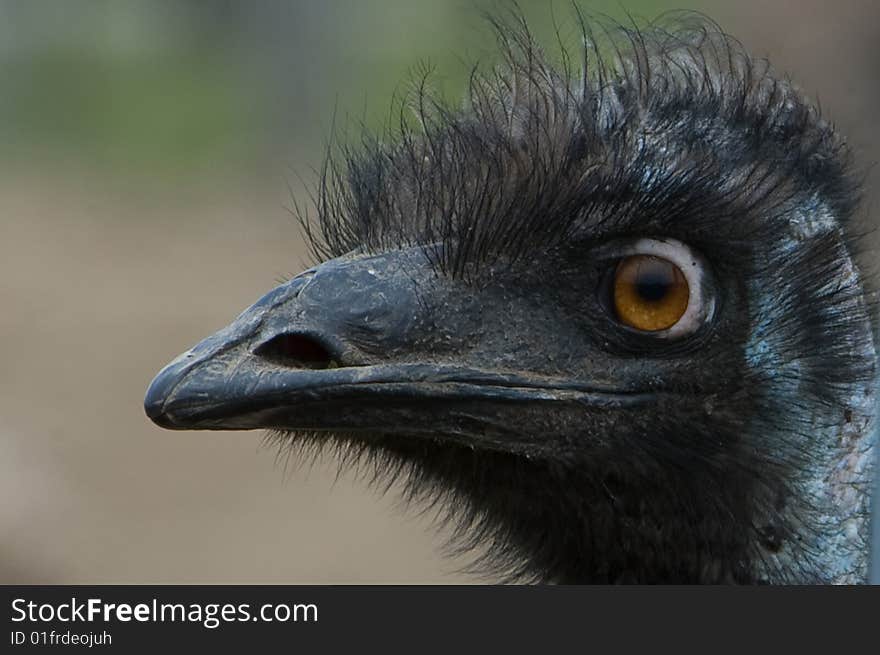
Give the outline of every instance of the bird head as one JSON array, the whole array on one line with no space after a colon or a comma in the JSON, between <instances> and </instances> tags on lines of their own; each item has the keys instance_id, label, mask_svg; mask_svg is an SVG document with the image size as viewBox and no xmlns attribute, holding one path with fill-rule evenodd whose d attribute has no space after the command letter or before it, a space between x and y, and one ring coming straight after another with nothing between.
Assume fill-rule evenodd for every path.
<instances>
[{"instance_id":1,"label":"bird head","mask_svg":"<svg viewBox=\"0 0 880 655\"><path fill-rule=\"evenodd\" d=\"M505 61L490 72L474 74L464 108L449 108L418 83L410 99L418 124L403 119L391 139L371 139L327 162L314 196L317 217L303 220L319 264L274 289L225 327L176 359L158 374L146 394L145 411L159 426L175 429L270 429L283 444L304 448L330 446L347 462L368 462L389 479L402 479L411 499L437 503L458 526L459 548L481 547L483 565L509 578L569 582L858 582L866 577L876 358L866 283L854 260L856 191L844 142L798 91L704 19L684 18L673 26L617 27L598 40L585 21L581 66L548 63L522 22L495 23Z\"/></svg>"}]
</instances>

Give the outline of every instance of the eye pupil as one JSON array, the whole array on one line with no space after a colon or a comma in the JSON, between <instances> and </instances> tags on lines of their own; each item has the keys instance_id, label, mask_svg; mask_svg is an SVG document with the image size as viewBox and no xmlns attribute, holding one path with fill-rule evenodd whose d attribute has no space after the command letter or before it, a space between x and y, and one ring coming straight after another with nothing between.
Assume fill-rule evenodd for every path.
<instances>
[{"instance_id":1,"label":"eye pupil","mask_svg":"<svg viewBox=\"0 0 880 655\"><path fill-rule=\"evenodd\" d=\"M661 300L666 296L670 289L670 280L666 278L662 278L658 276L647 275L643 277L640 277L636 283L636 291L640 297L647 302L656 302Z\"/></svg>"},{"instance_id":2,"label":"eye pupil","mask_svg":"<svg viewBox=\"0 0 880 655\"><path fill-rule=\"evenodd\" d=\"M615 272L613 296L615 313L619 321L628 326L643 331L660 331L674 326L687 310L689 299L689 289L686 278L680 269L670 261L653 255L634 255L625 258L619 263Z\"/></svg>"}]
</instances>

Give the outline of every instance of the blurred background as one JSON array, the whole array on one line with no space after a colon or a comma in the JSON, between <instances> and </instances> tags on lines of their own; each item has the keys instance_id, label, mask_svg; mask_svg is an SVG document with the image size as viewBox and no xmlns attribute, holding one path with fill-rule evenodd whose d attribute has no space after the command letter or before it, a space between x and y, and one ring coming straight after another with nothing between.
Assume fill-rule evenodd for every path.
<instances>
[{"instance_id":1,"label":"blurred background","mask_svg":"<svg viewBox=\"0 0 880 655\"><path fill-rule=\"evenodd\" d=\"M429 519L398 508L393 492L381 498L353 477L336 478L332 462L286 472L257 433L172 433L153 426L142 413L142 395L155 372L173 357L224 324L276 283L306 265L305 249L286 206L314 176L333 121L381 126L392 95L416 63L428 61L437 67L436 83L452 98L463 89L468 60L491 58L492 46L479 10L491 6L479 0L307 0L245 2L184 0L0 0L0 530L0 583L253 583L476 582L457 571L463 562L443 559ZM874 0L583 1L584 9L624 18L624 10L647 19L672 8L700 9L800 83L849 137L861 165L868 167L880 157L876 110L880 102L880 4ZM553 24L549 1L519 0L538 35L550 42ZM568 1L556 0L551 11L563 26L571 14Z\"/></svg>"}]
</instances>

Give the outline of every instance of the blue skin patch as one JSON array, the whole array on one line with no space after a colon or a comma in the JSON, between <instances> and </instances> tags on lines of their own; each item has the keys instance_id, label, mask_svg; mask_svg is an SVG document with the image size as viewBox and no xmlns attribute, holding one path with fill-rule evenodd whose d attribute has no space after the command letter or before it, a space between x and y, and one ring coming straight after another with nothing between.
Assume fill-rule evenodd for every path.
<instances>
[{"instance_id":1,"label":"blue skin patch","mask_svg":"<svg viewBox=\"0 0 880 655\"><path fill-rule=\"evenodd\" d=\"M779 401L781 429L791 432L787 437L809 448L813 461L796 483L794 495L803 499L802 508L787 508L788 520L805 525L798 517L799 511L806 511L807 522L811 527L802 548L767 555L768 560L786 568L790 559L814 562L812 567L833 583L866 583L871 549L871 527L868 523L870 497L863 485L873 477L877 428L876 384L855 381L846 389L840 389L839 403L816 407L806 414L802 386L805 375L810 375L810 361L788 358L785 353L791 351L791 341L800 335L791 334L792 323L784 305L765 302L751 308L753 327L744 349L745 361L751 374L764 380L773 398ZM852 326L852 348L867 361L877 360L870 324L860 321ZM827 281L828 289L843 289L860 284L859 274L850 259L837 275ZM880 583L880 521L879 517L874 523L872 581ZM804 239L806 234L797 234L781 247L783 261L785 251ZM762 299L761 281L748 293L752 299ZM788 405L800 408L800 412L787 413ZM876 479L870 488L878 487Z\"/></svg>"}]
</instances>

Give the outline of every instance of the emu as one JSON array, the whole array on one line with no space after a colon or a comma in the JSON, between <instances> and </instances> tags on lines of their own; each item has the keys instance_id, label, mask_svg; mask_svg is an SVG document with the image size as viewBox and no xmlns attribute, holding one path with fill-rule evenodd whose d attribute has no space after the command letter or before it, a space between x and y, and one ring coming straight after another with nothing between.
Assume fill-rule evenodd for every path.
<instances>
[{"instance_id":1,"label":"emu","mask_svg":"<svg viewBox=\"0 0 880 655\"><path fill-rule=\"evenodd\" d=\"M638 27L578 20L583 44L553 60L542 53L522 18L494 21L503 60L491 70L475 69L462 107L446 105L418 78L392 131L328 158L302 224L319 264L274 289L231 323L164 367L146 392L145 411L156 424L170 429L268 429L280 443L308 454L329 448L344 462L372 465L377 476L404 481L408 499L436 504L454 524L458 550L481 549L477 566L506 580L566 583L856 583L866 581L875 421L876 353L869 276L859 268L858 185L845 141L800 91L705 18L687 15Z\"/></svg>"}]
</instances>

